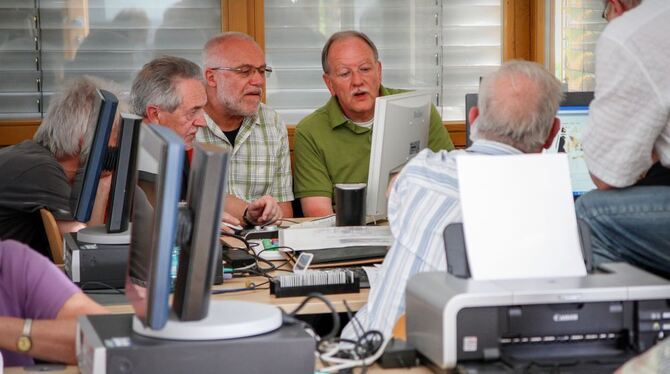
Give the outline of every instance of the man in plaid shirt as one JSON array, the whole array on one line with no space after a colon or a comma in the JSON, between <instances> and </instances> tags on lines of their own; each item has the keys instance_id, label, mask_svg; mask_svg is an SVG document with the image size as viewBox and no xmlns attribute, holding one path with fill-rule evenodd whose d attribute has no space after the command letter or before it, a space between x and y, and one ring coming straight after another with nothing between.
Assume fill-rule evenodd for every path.
<instances>
[{"instance_id":1,"label":"man in plaid shirt","mask_svg":"<svg viewBox=\"0 0 670 374\"><path fill-rule=\"evenodd\" d=\"M231 154L227 187L230 195L226 201L226 211L250 224L256 224L247 213L247 202L259 199L279 205L278 214L285 217L293 216L291 204L293 193L290 157L286 127L276 112L261 103L262 92L267 75L273 70L266 65L263 52L252 38L243 33L229 32L210 39L206 44L203 51L204 74L206 83L207 101L205 108L206 126L198 129L196 141L218 144L228 149Z\"/></svg>"}]
</instances>

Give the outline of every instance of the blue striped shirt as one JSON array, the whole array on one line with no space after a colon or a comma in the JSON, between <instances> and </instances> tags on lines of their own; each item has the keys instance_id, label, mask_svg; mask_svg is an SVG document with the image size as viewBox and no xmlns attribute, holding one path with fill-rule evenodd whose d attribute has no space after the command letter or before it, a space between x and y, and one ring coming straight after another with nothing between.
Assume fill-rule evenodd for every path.
<instances>
[{"instance_id":1,"label":"blue striped shirt","mask_svg":"<svg viewBox=\"0 0 670 374\"><path fill-rule=\"evenodd\" d=\"M519 150L505 144L489 141L479 140L466 150L442 151L435 153L429 150L424 150L405 166L394 184L389 200L388 215L394 242L384 261L376 284L371 290L367 304L355 316L366 330L379 330L388 338L398 318L405 312L405 290L408 279L416 273L431 271L446 271L446 261L443 237L443 231L448 224L462 221L457 175L457 157L470 154L487 155L497 155L520 154ZM342 338L355 339L360 330L356 331L352 323L348 323L342 334Z\"/></svg>"}]
</instances>

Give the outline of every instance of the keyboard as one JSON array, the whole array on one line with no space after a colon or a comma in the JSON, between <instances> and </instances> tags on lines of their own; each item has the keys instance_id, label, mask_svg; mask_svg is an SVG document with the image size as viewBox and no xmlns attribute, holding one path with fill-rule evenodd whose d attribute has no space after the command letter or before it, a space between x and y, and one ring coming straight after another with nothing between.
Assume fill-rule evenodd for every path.
<instances>
[{"instance_id":1,"label":"keyboard","mask_svg":"<svg viewBox=\"0 0 670 374\"><path fill-rule=\"evenodd\" d=\"M314 254L312 265L327 264L333 263L334 267L339 262L343 262L378 259L381 261L388 251L389 247L387 246L349 246L351 247L332 248L313 250L295 251L296 259L302 251Z\"/></svg>"}]
</instances>

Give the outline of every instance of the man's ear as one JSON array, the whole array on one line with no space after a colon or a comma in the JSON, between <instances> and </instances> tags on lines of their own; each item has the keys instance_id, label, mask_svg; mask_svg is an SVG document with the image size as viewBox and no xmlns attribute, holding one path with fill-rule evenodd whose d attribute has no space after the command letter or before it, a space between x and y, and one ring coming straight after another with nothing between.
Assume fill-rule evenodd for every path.
<instances>
[{"instance_id":1,"label":"man's ear","mask_svg":"<svg viewBox=\"0 0 670 374\"><path fill-rule=\"evenodd\" d=\"M148 105L146 109L146 117L147 123L152 124L160 124L159 120L159 116L160 110L157 106L152 105Z\"/></svg>"},{"instance_id":2,"label":"man's ear","mask_svg":"<svg viewBox=\"0 0 670 374\"><path fill-rule=\"evenodd\" d=\"M552 144L555 137L559 131L560 129L560 119L557 117L555 117L552 124L552 127L548 136L543 146L543 149L548 149Z\"/></svg>"},{"instance_id":3,"label":"man's ear","mask_svg":"<svg viewBox=\"0 0 670 374\"><path fill-rule=\"evenodd\" d=\"M322 75L323 80L330 92L331 96L336 96L333 87L331 79L327 72Z\"/></svg>"},{"instance_id":4,"label":"man's ear","mask_svg":"<svg viewBox=\"0 0 670 374\"><path fill-rule=\"evenodd\" d=\"M468 115L469 126L472 127L474 126L475 121L478 117L479 115L479 111L478 107L474 106L472 107L471 107L469 112Z\"/></svg>"},{"instance_id":5,"label":"man's ear","mask_svg":"<svg viewBox=\"0 0 670 374\"><path fill-rule=\"evenodd\" d=\"M215 80L214 75L216 72L210 69L206 69L204 73L204 75L205 81L207 86L214 87L217 85Z\"/></svg>"},{"instance_id":6,"label":"man's ear","mask_svg":"<svg viewBox=\"0 0 670 374\"><path fill-rule=\"evenodd\" d=\"M381 82L382 80L382 65L381 61L378 61L376 62L378 66L379 81Z\"/></svg>"}]
</instances>

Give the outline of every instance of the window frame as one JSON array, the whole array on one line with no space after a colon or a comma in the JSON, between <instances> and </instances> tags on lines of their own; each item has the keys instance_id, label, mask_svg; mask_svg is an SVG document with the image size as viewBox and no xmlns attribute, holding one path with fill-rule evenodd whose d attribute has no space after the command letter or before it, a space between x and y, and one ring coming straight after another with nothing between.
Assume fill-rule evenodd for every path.
<instances>
[{"instance_id":1,"label":"window frame","mask_svg":"<svg viewBox=\"0 0 670 374\"><path fill-rule=\"evenodd\" d=\"M521 59L533 61L543 64L551 59L546 58L548 45L545 41L547 35L546 22L546 11L553 0L503 0L502 62L514 59ZM264 0L221 0L221 31L237 31L246 33L253 37L261 47L265 49L264 10ZM11 145L31 137L41 122L41 118L29 119L17 119L0 119L0 146ZM444 124L456 145L465 146L465 121L445 121ZM295 124L289 124L289 137L292 141Z\"/></svg>"}]
</instances>

